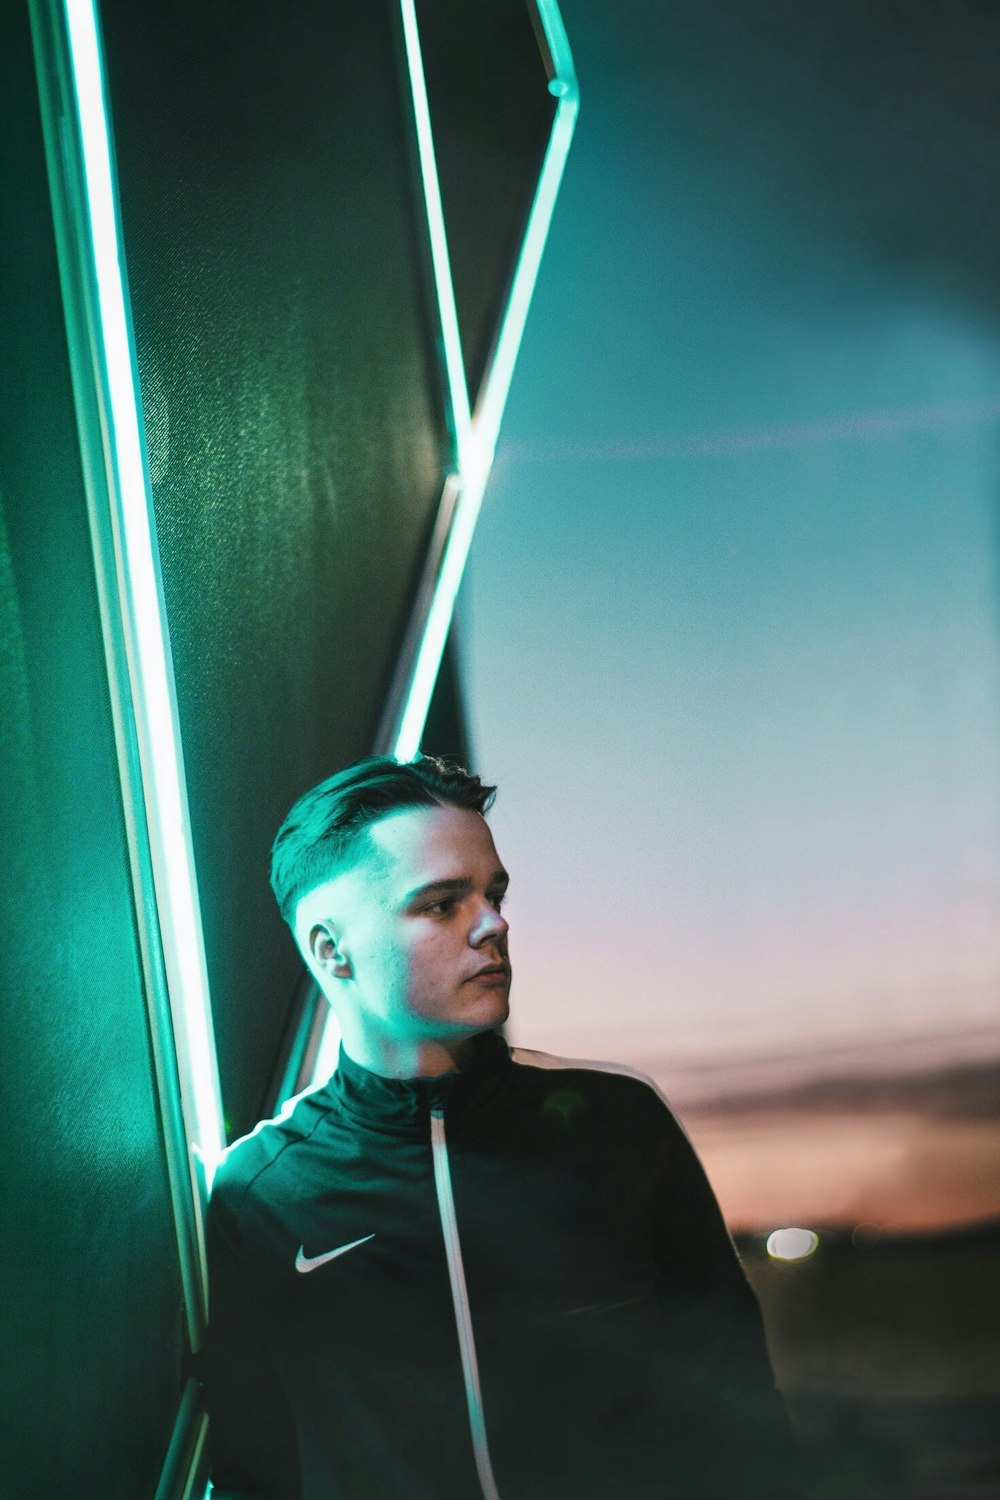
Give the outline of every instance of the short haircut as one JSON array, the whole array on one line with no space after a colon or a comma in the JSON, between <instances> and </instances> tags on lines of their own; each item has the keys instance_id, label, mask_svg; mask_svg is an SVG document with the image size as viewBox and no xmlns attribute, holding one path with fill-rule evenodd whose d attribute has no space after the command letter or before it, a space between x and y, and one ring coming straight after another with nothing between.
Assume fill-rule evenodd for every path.
<instances>
[{"instance_id":1,"label":"short haircut","mask_svg":"<svg viewBox=\"0 0 1000 1500\"><path fill-rule=\"evenodd\" d=\"M318 784L296 801L279 829L272 848L270 881L283 918L291 925L301 896L331 877L363 830L384 816L401 808L451 805L485 814L492 804L497 788L486 784L458 764L425 755L404 764L386 755L359 761Z\"/></svg>"}]
</instances>

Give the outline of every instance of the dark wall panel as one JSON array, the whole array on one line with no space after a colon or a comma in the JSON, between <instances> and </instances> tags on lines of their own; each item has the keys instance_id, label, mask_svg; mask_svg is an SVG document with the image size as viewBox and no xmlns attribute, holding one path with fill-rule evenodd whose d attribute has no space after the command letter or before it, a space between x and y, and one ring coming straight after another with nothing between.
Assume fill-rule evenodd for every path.
<instances>
[{"instance_id":1,"label":"dark wall panel","mask_svg":"<svg viewBox=\"0 0 1000 1500\"><path fill-rule=\"evenodd\" d=\"M473 770L473 747L468 735L460 665L460 654L454 626L447 641L433 696L430 703L421 744L422 753L458 761Z\"/></svg>"},{"instance_id":2,"label":"dark wall panel","mask_svg":"<svg viewBox=\"0 0 1000 1500\"><path fill-rule=\"evenodd\" d=\"M0 94L5 104L0 139L0 322L4 345L0 371L0 871L0 987L3 1045L0 1055L0 1214L3 1254L0 1492L6 1500L41 1500L68 1495L130 1500L153 1494L179 1398L183 1315L133 916L132 893L78 449L26 6L6 7L0 20Z\"/></svg>"},{"instance_id":3,"label":"dark wall panel","mask_svg":"<svg viewBox=\"0 0 1000 1500\"><path fill-rule=\"evenodd\" d=\"M467 377L474 400L495 341L557 103L549 93L542 53L526 0L433 0L418 7L425 71Z\"/></svg>"},{"instance_id":4,"label":"dark wall panel","mask_svg":"<svg viewBox=\"0 0 1000 1500\"><path fill-rule=\"evenodd\" d=\"M440 492L448 453L419 187L410 154L411 131L396 7L390 0L274 4L171 0L155 7L105 0L103 13L127 258L226 1113L231 1133L242 1133L258 1119L299 976L299 963L266 884L269 843L289 804L305 787L371 748Z\"/></svg>"}]
</instances>

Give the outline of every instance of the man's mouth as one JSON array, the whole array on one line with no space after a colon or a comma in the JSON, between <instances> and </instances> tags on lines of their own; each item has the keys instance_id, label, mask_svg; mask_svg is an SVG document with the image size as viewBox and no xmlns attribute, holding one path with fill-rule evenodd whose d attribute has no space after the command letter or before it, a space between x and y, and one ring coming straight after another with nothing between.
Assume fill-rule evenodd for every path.
<instances>
[{"instance_id":1,"label":"man's mouth","mask_svg":"<svg viewBox=\"0 0 1000 1500\"><path fill-rule=\"evenodd\" d=\"M506 979L508 976L508 967L502 963L498 963L485 966L470 976L469 979L501 978Z\"/></svg>"}]
</instances>

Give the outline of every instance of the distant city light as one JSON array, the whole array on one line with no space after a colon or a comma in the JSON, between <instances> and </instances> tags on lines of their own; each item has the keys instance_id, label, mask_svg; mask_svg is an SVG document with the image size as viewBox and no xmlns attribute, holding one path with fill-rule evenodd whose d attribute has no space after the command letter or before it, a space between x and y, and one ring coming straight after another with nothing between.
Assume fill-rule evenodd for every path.
<instances>
[{"instance_id":1,"label":"distant city light","mask_svg":"<svg viewBox=\"0 0 1000 1500\"><path fill-rule=\"evenodd\" d=\"M776 1230L769 1235L766 1244L768 1254L775 1259L785 1261L796 1261L806 1259L814 1253L819 1243L819 1237L814 1231L800 1228L790 1227Z\"/></svg>"}]
</instances>

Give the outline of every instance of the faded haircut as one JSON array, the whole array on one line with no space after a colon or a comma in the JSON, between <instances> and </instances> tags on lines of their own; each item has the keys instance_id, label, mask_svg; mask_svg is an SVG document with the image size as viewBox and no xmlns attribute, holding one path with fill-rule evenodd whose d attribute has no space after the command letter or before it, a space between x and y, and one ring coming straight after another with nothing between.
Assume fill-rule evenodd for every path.
<instances>
[{"instance_id":1,"label":"faded haircut","mask_svg":"<svg viewBox=\"0 0 1000 1500\"><path fill-rule=\"evenodd\" d=\"M313 787L295 802L279 829L272 847L270 882L283 917L291 927L300 897L330 877L350 854L353 845L367 827L393 810L410 807L451 805L485 814L494 800L497 787L482 784L481 779L458 764L425 755L404 764L386 755L362 759Z\"/></svg>"}]
</instances>

